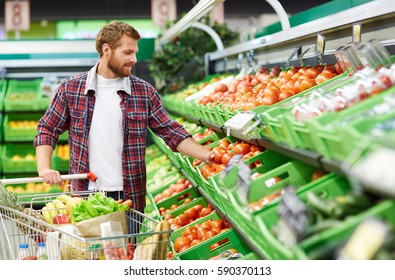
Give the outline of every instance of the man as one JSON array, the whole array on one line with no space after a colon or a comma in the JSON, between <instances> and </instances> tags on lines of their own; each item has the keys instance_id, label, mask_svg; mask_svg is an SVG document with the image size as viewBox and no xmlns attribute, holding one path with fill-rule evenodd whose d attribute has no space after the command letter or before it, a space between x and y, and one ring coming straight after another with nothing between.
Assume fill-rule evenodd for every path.
<instances>
[{"instance_id":1,"label":"man","mask_svg":"<svg viewBox=\"0 0 395 280\"><path fill-rule=\"evenodd\" d=\"M38 124L38 132L33 144L36 149L38 175L47 183L54 184L62 183L59 172L50 168L52 154L60 134L69 130L70 166L70 174L78 174L92 172L99 177L102 184L101 190L108 191L108 195L117 198L120 193L123 199L132 199L134 209L143 212L145 206L146 180L145 157L147 128L151 129L156 135L160 136L171 149L206 162L212 162L214 154L194 141L189 133L178 123L170 119L161 102L157 91L147 82L130 73L137 60L139 34L133 27L121 22L111 22L100 30L96 39L96 48L99 54L99 61L91 70L68 78L61 83L51 104ZM77 190L96 190L95 183L84 180L71 182Z\"/></svg>"}]
</instances>

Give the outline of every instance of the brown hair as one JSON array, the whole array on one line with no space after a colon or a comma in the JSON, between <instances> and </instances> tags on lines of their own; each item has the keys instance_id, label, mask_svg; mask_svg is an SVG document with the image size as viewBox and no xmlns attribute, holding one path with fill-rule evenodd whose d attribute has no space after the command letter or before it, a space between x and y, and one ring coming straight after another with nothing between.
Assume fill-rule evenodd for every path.
<instances>
[{"instance_id":1,"label":"brown hair","mask_svg":"<svg viewBox=\"0 0 395 280\"><path fill-rule=\"evenodd\" d=\"M116 49L119 45L119 41L124 34L138 41L141 37L137 30L128 24L123 22L112 21L112 22L104 26L98 33L96 39L96 48L101 58L103 54L102 49L103 44L107 43L111 49Z\"/></svg>"}]
</instances>

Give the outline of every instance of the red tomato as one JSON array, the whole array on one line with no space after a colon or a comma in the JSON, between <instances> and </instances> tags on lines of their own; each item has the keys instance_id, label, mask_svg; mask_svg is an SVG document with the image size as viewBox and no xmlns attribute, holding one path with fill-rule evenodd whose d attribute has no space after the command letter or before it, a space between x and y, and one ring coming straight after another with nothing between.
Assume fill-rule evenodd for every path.
<instances>
[{"instance_id":1,"label":"red tomato","mask_svg":"<svg viewBox=\"0 0 395 280\"><path fill-rule=\"evenodd\" d=\"M223 221L221 220L214 220L210 222L210 225L212 229L216 228L223 229L224 225Z\"/></svg>"},{"instance_id":2,"label":"red tomato","mask_svg":"<svg viewBox=\"0 0 395 280\"><path fill-rule=\"evenodd\" d=\"M207 229L203 228L199 228L197 231L197 237L199 240L203 240L201 239L206 237L205 236L208 231Z\"/></svg>"},{"instance_id":3,"label":"red tomato","mask_svg":"<svg viewBox=\"0 0 395 280\"><path fill-rule=\"evenodd\" d=\"M218 142L217 148L218 146L218 148L222 148L226 150L228 146L230 143L228 139L224 138L222 140L221 138Z\"/></svg>"},{"instance_id":4,"label":"red tomato","mask_svg":"<svg viewBox=\"0 0 395 280\"><path fill-rule=\"evenodd\" d=\"M283 91L285 92L281 92L279 95L279 101L281 101L290 97L293 96L293 93L292 93L288 91Z\"/></svg>"},{"instance_id":5,"label":"red tomato","mask_svg":"<svg viewBox=\"0 0 395 280\"><path fill-rule=\"evenodd\" d=\"M316 81L313 79L304 79L303 81L302 79L300 86L300 90L303 91L308 89L316 85Z\"/></svg>"},{"instance_id":6,"label":"red tomato","mask_svg":"<svg viewBox=\"0 0 395 280\"><path fill-rule=\"evenodd\" d=\"M201 209L205 207L201 204L198 204L193 207L196 209L200 214L200 211L203 210Z\"/></svg>"},{"instance_id":7,"label":"red tomato","mask_svg":"<svg viewBox=\"0 0 395 280\"><path fill-rule=\"evenodd\" d=\"M187 237L181 236L182 237L178 237L174 242L174 250L177 252L179 252L181 248L185 246L190 244L191 242Z\"/></svg>"},{"instance_id":8,"label":"red tomato","mask_svg":"<svg viewBox=\"0 0 395 280\"><path fill-rule=\"evenodd\" d=\"M212 212L212 209L205 207L203 208L202 208L199 214L199 217L204 217L208 215Z\"/></svg>"},{"instance_id":9,"label":"red tomato","mask_svg":"<svg viewBox=\"0 0 395 280\"><path fill-rule=\"evenodd\" d=\"M192 208L187 209L184 213L189 219L191 219L195 220L197 217L198 219L199 213L196 209L192 207Z\"/></svg>"},{"instance_id":10,"label":"red tomato","mask_svg":"<svg viewBox=\"0 0 395 280\"><path fill-rule=\"evenodd\" d=\"M219 83L215 86L214 91L217 92L224 92L228 91L228 86L222 83Z\"/></svg>"},{"instance_id":11,"label":"red tomato","mask_svg":"<svg viewBox=\"0 0 395 280\"><path fill-rule=\"evenodd\" d=\"M197 239L193 240L190 244L190 247L192 247L202 242L201 240Z\"/></svg>"},{"instance_id":12,"label":"red tomato","mask_svg":"<svg viewBox=\"0 0 395 280\"><path fill-rule=\"evenodd\" d=\"M234 153L237 154L242 154L244 155L250 152L250 146L249 144L245 144L241 143L243 144L237 144L234 148Z\"/></svg>"},{"instance_id":13,"label":"red tomato","mask_svg":"<svg viewBox=\"0 0 395 280\"><path fill-rule=\"evenodd\" d=\"M184 246L180 249L178 253L181 253L190 248L190 245L186 245Z\"/></svg>"},{"instance_id":14,"label":"red tomato","mask_svg":"<svg viewBox=\"0 0 395 280\"><path fill-rule=\"evenodd\" d=\"M217 148L213 148L212 152L214 153L214 158L217 163L222 163L222 159L223 155L227 153L226 149L221 147L222 148L218 147Z\"/></svg>"},{"instance_id":15,"label":"red tomato","mask_svg":"<svg viewBox=\"0 0 395 280\"><path fill-rule=\"evenodd\" d=\"M222 163L226 166L234 155L234 154L229 152L227 153L224 155L223 155L222 159Z\"/></svg>"}]
</instances>

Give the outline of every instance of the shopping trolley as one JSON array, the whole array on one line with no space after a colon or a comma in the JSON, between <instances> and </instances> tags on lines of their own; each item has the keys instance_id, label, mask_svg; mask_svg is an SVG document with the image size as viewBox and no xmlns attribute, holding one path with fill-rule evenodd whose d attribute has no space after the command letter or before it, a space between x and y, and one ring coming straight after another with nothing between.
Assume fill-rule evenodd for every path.
<instances>
[{"instance_id":1,"label":"shopping trolley","mask_svg":"<svg viewBox=\"0 0 395 280\"><path fill-rule=\"evenodd\" d=\"M172 230L168 229L167 225L163 226L163 221L158 221L135 210L131 209L125 213L127 222L139 223L140 231L135 234L114 232L111 236L86 238L79 233L78 229L72 224L65 224L59 225L51 224L42 219L42 206L63 194L67 194L73 197L77 196L82 199L87 199L90 195L94 195L95 191L73 191L71 187L69 192L18 195L18 199L25 202L21 203L26 210L23 211L0 205L0 259L7 260L17 260L20 244L28 244L29 255L28 259L34 259L40 242L45 242L48 260L82 260L95 259L118 260L149 260L166 259L167 252L171 251L169 237ZM21 178L0 180L0 184L5 185L35 182L43 182L42 178L37 177L33 178ZM97 180L90 172L85 174L62 175L62 180L83 179Z\"/></svg>"}]
</instances>

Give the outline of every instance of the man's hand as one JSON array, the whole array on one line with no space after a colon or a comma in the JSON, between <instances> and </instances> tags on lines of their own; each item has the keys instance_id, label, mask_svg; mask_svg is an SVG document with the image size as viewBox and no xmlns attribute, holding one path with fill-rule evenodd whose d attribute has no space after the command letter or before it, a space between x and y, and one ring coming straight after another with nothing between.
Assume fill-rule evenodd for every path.
<instances>
[{"instance_id":1,"label":"man's hand","mask_svg":"<svg viewBox=\"0 0 395 280\"><path fill-rule=\"evenodd\" d=\"M48 169L39 172L39 177L42 177L45 183L50 184L62 184L62 180L60 174L57 170Z\"/></svg>"},{"instance_id":2,"label":"man's hand","mask_svg":"<svg viewBox=\"0 0 395 280\"><path fill-rule=\"evenodd\" d=\"M215 162L215 156L213 152L211 151L209 151L206 158L205 162L207 163L211 163Z\"/></svg>"}]
</instances>

